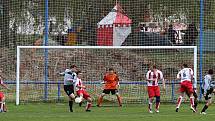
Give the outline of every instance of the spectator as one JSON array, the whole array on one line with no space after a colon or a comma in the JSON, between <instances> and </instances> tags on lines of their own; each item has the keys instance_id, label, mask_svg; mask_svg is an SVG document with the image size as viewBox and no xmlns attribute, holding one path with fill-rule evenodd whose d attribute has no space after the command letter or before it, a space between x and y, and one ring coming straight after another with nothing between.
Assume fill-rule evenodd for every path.
<instances>
[{"instance_id":1,"label":"spectator","mask_svg":"<svg viewBox=\"0 0 215 121\"><path fill-rule=\"evenodd\" d=\"M196 39L198 35L198 31L195 25L196 24L191 24L187 27L189 28L185 31L184 41L184 45L187 46L191 46L196 44Z\"/></svg>"},{"instance_id":2,"label":"spectator","mask_svg":"<svg viewBox=\"0 0 215 121\"><path fill-rule=\"evenodd\" d=\"M176 44L176 39L175 35L177 35L177 32L173 29L173 25L169 25L168 34L167 32L168 36L168 39L174 44Z\"/></svg>"}]
</instances>

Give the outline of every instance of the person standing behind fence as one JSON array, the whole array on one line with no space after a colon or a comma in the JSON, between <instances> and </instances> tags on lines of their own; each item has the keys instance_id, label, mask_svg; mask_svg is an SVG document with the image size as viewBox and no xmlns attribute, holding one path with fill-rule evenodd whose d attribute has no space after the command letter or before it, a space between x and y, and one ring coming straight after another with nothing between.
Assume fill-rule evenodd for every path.
<instances>
[{"instance_id":1,"label":"person standing behind fence","mask_svg":"<svg viewBox=\"0 0 215 121\"><path fill-rule=\"evenodd\" d=\"M157 113L159 112L160 100L160 89L158 84L160 79L161 80L162 80L164 91L165 89L165 81L163 77L163 73L159 70L157 69L156 65L153 65L147 73L146 75L147 85L148 94L149 98L148 100L149 104L148 109L149 113L153 113L152 108L152 103L155 96L156 98L156 105L155 109L156 107L155 112Z\"/></svg>"},{"instance_id":2,"label":"person standing behind fence","mask_svg":"<svg viewBox=\"0 0 215 121\"><path fill-rule=\"evenodd\" d=\"M189 24L188 28L185 32L184 38L184 42L183 40L185 46L194 46L196 44L196 40L198 35L198 31L195 25L196 24Z\"/></svg>"},{"instance_id":3,"label":"person standing behind fence","mask_svg":"<svg viewBox=\"0 0 215 121\"><path fill-rule=\"evenodd\" d=\"M77 70L77 66L73 65L69 68L71 69L66 69L65 72L59 74L64 75L64 90L67 95L68 95L69 101L69 106L70 112L73 112L73 102L75 98L74 91L74 85L77 80L77 73L76 75Z\"/></svg>"},{"instance_id":4,"label":"person standing behind fence","mask_svg":"<svg viewBox=\"0 0 215 121\"><path fill-rule=\"evenodd\" d=\"M169 25L169 28L167 34L168 34L168 38L175 46L176 42L176 36L178 36L177 32L173 29L173 25Z\"/></svg>"}]
</instances>

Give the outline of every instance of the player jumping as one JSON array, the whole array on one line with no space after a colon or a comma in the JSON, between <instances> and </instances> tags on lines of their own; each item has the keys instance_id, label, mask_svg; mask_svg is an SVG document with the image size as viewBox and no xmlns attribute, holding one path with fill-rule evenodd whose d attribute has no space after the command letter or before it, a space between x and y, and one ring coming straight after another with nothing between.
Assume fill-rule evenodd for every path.
<instances>
[{"instance_id":1,"label":"player jumping","mask_svg":"<svg viewBox=\"0 0 215 121\"><path fill-rule=\"evenodd\" d=\"M5 98L4 93L0 91L0 112L7 112L6 104L5 103ZM8 86L3 83L3 80L0 73L0 85L7 89L10 89L7 87ZM0 72L1 74L1 69Z\"/></svg>"},{"instance_id":2,"label":"player jumping","mask_svg":"<svg viewBox=\"0 0 215 121\"><path fill-rule=\"evenodd\" d=\"M119 84L119 80L118 76L115 72L113 68L109 68L109 70L105 75L103 79L105 86L103 91L101 95L99 96L97 106L100 107L102 103L103 98L105 95L106 94L110 94L110 91L112 95L116 95L120 108L122 105L122 101L117 88L118 88Z\"/></svg>"},{"instance_id":3,"label":"player jumping","mask_svg":"<svg viewBox=\"0 0 215 121\"><path fill-rule=\"evenodd\" d=\"M74 91L74 85L77 79L77 73L76 75L77 70L77 66L73 65L69 68L71 69L66 69L65 72L61 73L61 75L64 75L64 90L68 96L69 98L69 106L70 112L73 112L73 102L75 98Z\"/></svg>"},{"instance_id":4,"label":"player jumping","mask_svg":"<svg viewBox=\"0 0 215 121\"><path fill-rule=\"evenodd\" d=\"M75 85L77 96L81 97L83 100L83 98L87 100L86 111L86 112L90 112L91 110L90 109L92 105L92 100L90 96L86 90L85 91L86 88L83 84L81 79L82 77L82 73L83 72L79 71L77 73L77 80L75 84Z\"/></svg>"},{"instance_id":5,"label":"player jumping","mask_svg":"<svg viewBox=\"0 0 215 121\"><path fill-rule=\"evenodd\" d=\"M155 64L147 73L146 76L147 82L148 92L149 100L149 104L148 109L149 113L153 113L152 108L152 103L155 96L156 98L156 105L155 109L156 107L155 112L159 113L157 112L159 112L160 100L160 89L158 85L158 81L161 80L162 80L164 90L165 88L165 83L162 72L156 68Z\"/></svg>"},{"instance_id":6,"label":"player jumping","mask_svg":"<svg viewBox=\"0 0 215 121\"><path fill-rule=\"evenodd\" d=\"M203 84L202 91L204 95L206 103L202 110L200 114L206 114L206 112L205 112L210 104L212 103L212 101L211 97L212 93L215 93L215 85L211 82L213 73L213 70L211 69L209 69L208 73L204 78L204 80Z\"/></svg>"},{"instance_id":7,"label":"player jumping","mask_svg":"<svg viewBox=\"0 0 215 121\"><path fill-rule=\"evenodd\" d=\"M179 72L177 75L177 79L180 79L181 80L180 87L180 93L181 93L179 97L178 98L176 108L176 112L178 112L183 98L184 97L184 93L187 92L189 95L190 100L191 108L193 111L194 112L196 112L196 110L194 106L194 103L193 88L192 82L193 78L193 71L190 67L189 69L187 64L183 64L183 69L180 71Z\"/></svg>"}]
</instances>

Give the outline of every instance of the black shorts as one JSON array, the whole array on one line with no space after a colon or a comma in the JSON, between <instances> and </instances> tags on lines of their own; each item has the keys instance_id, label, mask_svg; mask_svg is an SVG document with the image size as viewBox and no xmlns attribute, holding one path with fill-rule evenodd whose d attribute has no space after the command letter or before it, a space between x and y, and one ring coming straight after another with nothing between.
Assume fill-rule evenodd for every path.
<instances>
[{"instance_id":1,"label":"black shorts","mask_svg":"<svg viewBox=\"0 0 215 121\"><path fill-rule=\"evenodd\" d=\"M105 94L109 94L112 93L110 94L114 95L119 92L118 91L117 89L104 89L103 92Z\"/></svg>"},{"instance_id":2,"label":"black shorts","mask_svg":"<svg viewBox=\"0 0 215 121\"><path fill-rule=\"evenodd\" d=\"M71 94L74 94L74 86L72 85L64 85L64 90L69 97Z\"/></svg>"},{"instance_id":3,"label":"black shorts","mask_svg":"<svg viewBox=\"0 0 215 121\"><path fill-rule=\"evenodd\" d=\"M213 92L214 88L210 88L209 91L208 89L205 97L204 95L205 99L206 100L212 99L211 98L211 96ZM202 89L202 93L204 94L204 89Z\"/></svg>"}]
</instances>

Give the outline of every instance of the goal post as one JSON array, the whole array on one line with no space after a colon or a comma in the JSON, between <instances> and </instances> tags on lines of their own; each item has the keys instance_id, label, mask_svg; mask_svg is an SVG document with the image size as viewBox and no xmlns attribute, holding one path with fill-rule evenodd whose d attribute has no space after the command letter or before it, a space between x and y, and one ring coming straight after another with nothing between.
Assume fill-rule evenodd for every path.
<instances>
[{"instance_id":1,"label":"goal post","mask_svg":"<svg viewBox=\"0 0 215 121\"><path fill-rule=\"evenodd\" d=\"M87 69L85 71L90 69L90 65L94 63L99 65L99 62L102 63L101 68L108 68L102 65L115 66L121 65L126 67L120 67L124 72L118 72L122 74L131 73L134 67L130 67L129 64L137 68L136 71L142 77L136 78L133 80L130 78L127 80L135 81L136 79L144 80L142 75L146 73L140 68L135 66L142 62L136 63L134 61L140 61L144 60L145 64L155 63L158 62L164 66L168 66L169 62L171 62L173 66L179 66L170 59L175 59L174 62L178 59L179 63L182 62L190 61L190 58L192 58L192 63L194 71L194 78L197 79L197 46L17 46L17 50L16 81L16 105L20 105L20 82L24 80L27 81L31 81L37 79L41 81L46 76L48 77L48 75L38 74L38 77L35 78L30 76L32 72L39 71L35 69L31 71L31 67L25 68L25 73L29 72L28 73L26 79L23 79L24 72L21 73L22 69L22 65L28 66L28 65L25 59L29 59L28 62L37 63L38 59L39 58L42 60L50 61L49 58L45 57L44 48L51 52L47 56L51 55L54 61L60 61L66 58L66 56L73 58L77 56L83 56L78 58L84 58L84 62L80 59L74 60L76 59L64 61L66 62L71 63L82 65L82 69L83 68ZM42 69L47 71L49 71L45 73L47 74L51 73L48 67L48 70L43 69L47 67L42 67ZM40 63L32 68L37 68L37 66L44 66ZM119 61L119 63L110 64L112 61ZM38 58L30 57L31 56L35 56L35 52L37 54ZM96 60L95 57L98 57L101 56L100 58ZM184 56L189 56L189 58L184 58ZM40 75L45 76L41 79ZM112 54L116 60L109 58L113 58ZM131 58L136 58L132 60L128 60ZM60 66L56 66L53 68L57 68ZM124 79L128 79L125 75ZM24 57L28 54L29 57ZM93 53L96 55L89 55ZM102 59L106 60L104 63ZM179 60L183 58L185 60ZM102 75L100 73L96 75ZM59 55L63 53L64 55ZM56 74L57 73L53 72L52 73ZM89 79L94 79L93 77ZM65 54L64 50L66 51ZM82 55L75 55L80 54ZM87 73L90 74L90 72ZM43 58L48 58L46 59ZM177 68L179 67L174 67ZM100 71L102 70L97 70ZM96 77L99 78L101 77ZM127 94L130 95L132 94Z\"/></svg>"}]
</instances>

